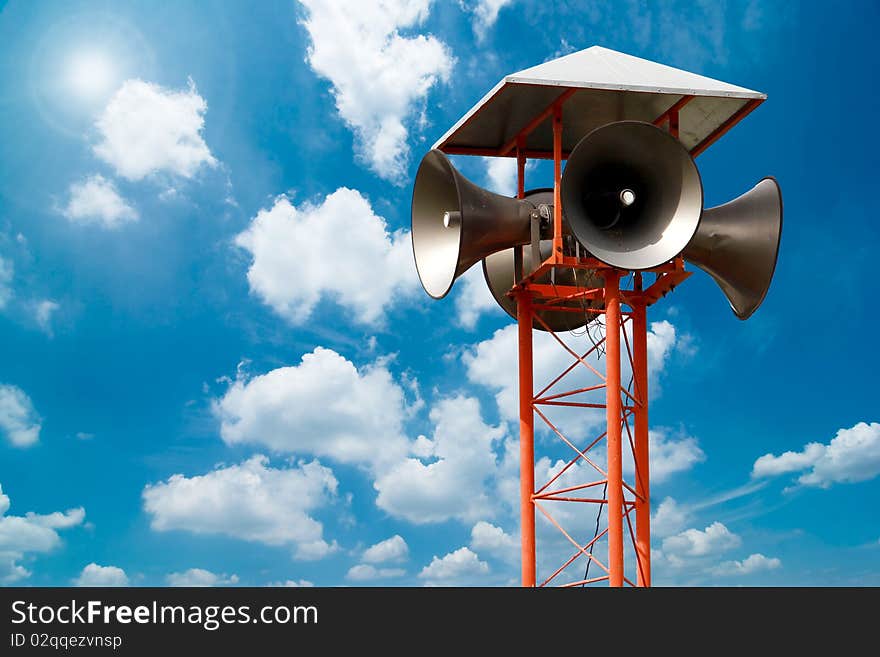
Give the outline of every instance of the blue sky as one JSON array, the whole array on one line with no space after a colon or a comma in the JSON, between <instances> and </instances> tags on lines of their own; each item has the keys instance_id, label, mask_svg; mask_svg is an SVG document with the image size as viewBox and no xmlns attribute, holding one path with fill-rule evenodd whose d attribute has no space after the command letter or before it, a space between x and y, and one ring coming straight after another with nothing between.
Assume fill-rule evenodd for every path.
<instances>
[{"instance_id":1,"label":"blue sky","mask_svg":"<svg viewBox=\"0 0 880 657\"><path fill-rule=\"evenodd\" d=\"M876 3L841 2L834 9L769 2L360 2L334 9L322 3L266 0L260 3L0 2L0 582L22 585L127 584L506 584L517 581L516 438L510 401L515 384L511 321L488 300L480 279L468 274L445 300L434 303L417 286L408 237L412 177L425 150L502 76L594 43L765 92L770 99L697 161L710 207L742 194L764 175L776 175L785 196L785 228L776 276L765 303L749 322L737 322L711 278L699 272L652 309L655 579L660 584L880 585L880 416L870 267L880 235L871 207L878 142L868 123L878 102L870 47L880 16ZM460 156L455 162L474 182L512 193L510 168ZM539 467L551 469L562 453L539 435ZM546 186L548 169L530 170L528 186ZM574 430L589 431L591 418L570 418Z\"/></svg>"}]
</instances>

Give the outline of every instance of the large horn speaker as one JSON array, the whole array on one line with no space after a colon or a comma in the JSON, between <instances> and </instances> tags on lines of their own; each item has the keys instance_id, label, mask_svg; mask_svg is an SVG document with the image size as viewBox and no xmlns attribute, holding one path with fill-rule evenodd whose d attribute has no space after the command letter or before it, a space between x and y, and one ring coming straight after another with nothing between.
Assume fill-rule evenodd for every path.
<instances>
[{"instance_id":1,"label":"large horn speaker","mask_svg":"<svg viewBox=\"0 0 880 657\"><path fill-rule=\"evenodd\" d=\"M420 280L425 290L431 297L439 299L447 294L456 278L485 257L500 250L530 242L530 217L535 205L530 202L494 194L474 184L457 171L442 152L435 149L425 155L417 172L412 199L412 241L415 261Z\"/></svg>"},{"instance_id":2,"label":"large horn speaker","mask_svg":"<svg viewBox=\"0 0 880 657\"><path fill-rule=\"evenodd\" d=\"M702 185L698 171L689 153L678 140L651 124L633 121L621 121L597 128L582 139L570 154L562 178L561 191L564 216L574 236L593 256L612 266L629 270L646 269L657 266L677 256L691 240L699 224L703 200Z\"/></svg>"},{"instance_id":3,"label":"large horn speaker","mask_svg":"<svg viewBox=\"0 0 880 657\"><path fill-rule=\"evenodd\" d=\"M517 301L506 293L518 282L516 278L515 249L509 248L490 255L484 259L482 264L485 281L491 293L501 308L515 320L517 317ZM602 301L575 301L566 305L574 310L551 311L538 308L534 313L541 318L552 331L574 330L583 326L594 319L596 314L588 309L602 307ZM570 269L556 268L555 273L555 282L560 285L577 286L584 288L601 287L603 283L600 278L582 269ZM553 203L553 191L544 189L527 192L524 198L536 205ZM532 263L532 250L527 246L523 248L523 273L527 274L535 269L540 263ZM541 262L549 258L552 252L552 240L542 240L539 245ZM533 328L546 331L545 324L535 318ZM551 283L549 272L535 281L539 283Z\"/></svg>"},{"instance_id":4,"label":"large horn speaker","mask_svg":"<svg viewBox=\"0 0 880 657\"><path fill-rule=\"evenodd\" d=\"M782 229L783 207L780 187L774 178L768 177L761 180L754 188L730 202L704 211L697 232L682 254L684 258L702 269L714 279L726 296L735 315L742 320L749 318L762 303L768 291L776 265Z\"/></svg>"}]
</instances>

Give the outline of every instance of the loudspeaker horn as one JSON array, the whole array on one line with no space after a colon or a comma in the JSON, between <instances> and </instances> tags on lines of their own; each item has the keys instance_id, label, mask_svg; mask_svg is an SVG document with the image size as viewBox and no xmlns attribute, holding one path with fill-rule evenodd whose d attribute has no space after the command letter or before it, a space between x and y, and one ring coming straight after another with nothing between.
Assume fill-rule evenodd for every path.
<instances>
[{"instance_id":1,"label":"loudspeaker horn","mask_svg":"<svg viewBox=\"0 0 880 657\"><path fill-rule=\"evenodd\" d=\"M500 307L513 319L517 319L517 301L506 293L518 282L516 278L515 249L509 248L490 255L484 259L482 265L485 281L491 293ZM535 311L553 332L578 329L594 319L596 315L587 308L602 308L602 301L574 301L567 305L572 308L576 308L578 313L566 310L554 311L539 309ZM584 288L601 287L603 283L600 278L582 269L570 269L556 268L555 273L557 284ZM540 189L526 192L525 199L536 205L542 204L553 205L553 189ZM529 274L539 263L532 263L532 250L527 245L523 250L523 274ZM549 258L552 252L552 240L540 240L539 246L541 262ZM549 272L535 281L539 283L550 283L550 276ZM547 330L543 324L535 318L533 328L541 330Z\"/></svg>"},{"instance_id":2,"label":"loudspeaker horn","mask_svg":"<svg viewBox=\"0 0 880 657\"><path fill-rule=\"evenodd\" d=\"M724 292L735 315L742 320L748 319L762 303L768 291L775 269L782 232L783 210L781 190L775 178L767 177L760 181L750 191L727 203L704 211L697 232L682 253L683 257L709 274Z\"/></svg>"},{"instance_id":3,"label":"loudspeaker horn","mask_svg":"<svg viewBox=\"0 0 880 657\"><path fill-rule=\"evenodd\" d=\"M445 297L456 279L474 264L491 254L504 249L530 242L531 214L536 207L528 201L498 195L481 188L464 177L441 151L434 149L424 156L417 172L412 199L412 240L414 257L420 280L426 292L435 299Z\"/></svg>"},{"instance_id":4,"label":"loudspeaker horn","mask_svg":"<svg viewBox=\"0 0 880 657\"><path fill-rule=\"evenodd\" d=\"M679 141L652 124L635 121L620 121L599 127L584 137L571 152L562 177L561 191L564 216L574 236L593 256L614 267L630 270L646 269L657 266L677 256L689 243L697 230L702 209L703 193L700 175L689 153Z\"/></svg>"}]
</instances>

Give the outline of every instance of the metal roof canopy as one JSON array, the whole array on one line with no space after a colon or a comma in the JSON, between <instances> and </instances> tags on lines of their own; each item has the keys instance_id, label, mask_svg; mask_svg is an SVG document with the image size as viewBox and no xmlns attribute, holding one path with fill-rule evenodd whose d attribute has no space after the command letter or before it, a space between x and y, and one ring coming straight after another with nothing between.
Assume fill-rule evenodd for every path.
<instances>
[{"instance_id":1,"label":"metal roof canopy","mask_svg":"<svg viewBox=\"0 0 880 657\"><path fill-rule=\"evenodd\" d=\"M638 120L660 125L669 120L677 121L678 138L695 158L767 98L765 94L601 47L594 46L505 77L455 124L433 147L446 153L491 156L515 156L518 142L527 157L553 159L552 115L554 106L562 103L562 149L564 158L583 137L594 129L611 122L623 120Z\"/></svg>"}]
</instances>

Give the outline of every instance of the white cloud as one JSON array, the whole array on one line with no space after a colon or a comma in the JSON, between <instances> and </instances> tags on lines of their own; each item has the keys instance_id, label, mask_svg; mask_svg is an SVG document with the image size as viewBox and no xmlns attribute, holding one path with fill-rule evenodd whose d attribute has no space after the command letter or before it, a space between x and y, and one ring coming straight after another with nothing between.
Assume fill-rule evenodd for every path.
<instances>
[{"instance_id":1,"label":"white cloud","mask_svg":"<svg viewBox=\"0 0 880 657\"><path fill-rule=\"evenodd\" d=\"M123 587L128 586L129 582L128 577L123 569L115 566L102 566L93 562L85 566L78 577L73 580L74 585L80 587Z\"/></svg>"},{"instance_id":2,"label":"white cloud","mask_svg":"<svg viewBox=\"0 0 880 657\"><path fill-rule=\"evenodd\" d=\"M472 527L470 547L478 553L484 553L510 564L518 564L521 558L520 541L519 537L508 534L501 528L484 521L480 521Z\"/></svg>"},{"instance_id":3,"label":"white cloud","mask_svg":"<svg viewBox=\"0 0 880 657\"><path fill-rule=\"evenodd\" d=\"M434 450L434 443L424 435L419 435L412 445L411 450L412 454L420 458L429 458L433 456Z\"/></svg>"},{"instance_id":4,"label":"white cloud","mask_svg":"<svg viewBox=\"0 0 880 657\"><path fill-rule=\"evenodd\" d=\"M479 41L483 41L485 38L489 29L496 23L498 15L501 9L511 4L514 0L477 0L473 4L471 10L473 14L473 30Z\"/></svg>"},{"instance_id":5,"label":"white cloud","mask_svg":"<svg viewBox=\"0 0 880 657\"><path fill-rule=\"evenodd\" d=\"M687 509L678 504L673 498L667 497L658 505L656 511L651 518L651 527L652 535L656 538L662 538L670 536L681 530L689 520L690 514Z\"/></svg>"},{"instance_id":6,"label":"white cloud","mask_svg":"<svg viewBox=\"0 0 880 657\"><path fill-rule=\"evenodd\" d=\"M0 486L0 582L9 583L29 576L30 572L17 562L29 554L50 552L62 543L58 531L82 524L86 512L81 508L70 509L64 513L58 512L42 515L29 512L22 516L6 515L12 503Z\"/></svg>"},{"instance_id":7,"label":"white cloud","mask_svg":"<svg viewBox=\"0 0 880 657\"><path fill-rule=\"evenodd\" d=\"M404 433L404 421L420 403L419 398L408 407L403 387L394 380L383 359L360 369L332 350L318 347L295 366L283 367L252 378L241 375L213 405L223 440L230 445L251 444L269 448L276 452L327 458L343 464L361 466L374 478L378 507L395 516L421 524L456 518L469 523L496 513L489 494L497 477L495 447L505 434L502 426L489 426L482 420L477 400L462 396L440 400L428 415L435 426L432 436L410 441ZM405 542L400 538L372 547L367 562L382 550L405 549Z\"/></svg>"},{"instance_id":8,"label":"white cloud","mask_svg":"<svg viewBox=\"0 0 880 657\"><path fill-rule=\"evenodd\" d=\"M275 546L293 546L296 559L318 559L337 549L323 540L323 525L310 515L337 494L337 481L331 470L314 461L278 469L269 467L267 457L257 454L241 464L217 468L207 474L188 478L181 474L175 474L166 481L146 486L143 492L144 509L151 517L151 527L158 531L181 530L199 534L219 534Z\"/></svg>"},{"instance_id":9,"label":"white cloud","mask_svg":"<svg viewBox=\"0 0 880 657\"><path fill-rule=\"evenodd\" d=\"M289 588L304 587L314 587L314 583L310 581L304 579L296 580L288 580L283 581L270 583L265 586L270 587L285 587Z\"/></svg>"},{"instance_id":10,"label":"white cloud","mask_svg":"<svg viewBox=\"0 0 880 657\"><path fill-rule=\"evenodd\" d=\"M424 567L418 576L425 581L427 585L440 586L460 586L477 583L489 573L489 568L488 564L480 560L478 556L467 547L462 547L457 550L448 554L441 558L434 556L430 564Z\"/></svg>"},{"instance_id":11,"label":"white cloud","mask_svg":"<svg viewBox=\"0 0 880 657\"><path fill-rule=\"evenodd\" d=\"M463 328L470 330L474 329L481 315L485 313L494 311L497 316L506 316L492 295L486 283L481 265L477 264L471 268L456 281L455 307L458 324Z\"/></svg>"},{"instance_id":12,"label":"white cloud","mask_svg":"<svg viewBox=\"0 0 880 657\"><path fill-rule=\"evenodd\" d=\"M39 327L45 332L50 335L52 334L51 319L52 315L61 307L56 301L46 299L35 303L33 309L35 319Z\"/></svg>"},{"instance_id":13,"label":"white cloud","mask_svg":"<svg viewBox=\"0 0 880 657\"><path fill-rule=\"evenodd\" d=\"M398 568L378 568L370 564L359 564L350 568L346 575L347 579L360 582L382 579L397 578L405 575L405 570Z\"/></svg>"},{"instance_id":14,"label":"white cloud","mask_svg":"<svg viewBox=\"0 0 880 657\"><path fill-rule=\"evenodd\" d=\"M78 507L62 512L54 512L44 515L36 514L32 512L26 513L25 520L32 526L53 530L66 529L82 524L85 517L85 512L82 507Z\"/></svg>"},{"instance_id":15,"label":"white cloud","mask_svg":"<svg viewBox=\"0 0 880 657\"><path fill-rule=\"evenodd\" d=\"M359 370L350 362L334 351L320 347L303 356L299 365L279 368L262 375L235 381L214 404L214 410L221 423L221 437L228 445L249 444L265 446L275 451L331 458L341 463L364 465L382 469L404 457L409 447L402 428L405 411L404 392L381 361Z\"/></svg>"},{"instance_id":16,"label":"white cloud","mask_svg":"<svg viewBox=\"0 0 880 657\"><path fill-rule=\"evenodd\" d=\"M661 372L677 343L677 335L674 325L666 320L651 322L647 337L647 356L649 376L655 377Z\"/></svg>"},{"instance_id":17,"label":"white cloud","mask_svg":"<svg viewBox=\"0 0 880 657\"><path fill-rule=\"evenodd\" d=\"M399 30L417 27L428 17L431 0L352 0L326 3L322 0L301 0L308 13L303 23L311 39L307 60L314 71L331 82L339 115L356 134L358 154L371 170L390 181L403 181L408 161L408 125L412 116L419 112L424 123L424 103L429 90L439 81L447 81L452 70L453 58L447 46L432 35L402 36Z\"/></svg>"},{"instance_id":18,"label":"white cloud","mask_svg":"<svg viewBox=\"0 0 880 657\"><path fill-rule=\"evenodd\" d=\"M174 587L213 587L234 585L239 582L238 576L234 574L230 576L224 574L220 575L204 569L198 568L192 568L182 572L170 573L166 578L168 585Z\"/></svg>"},{"instance_id":19,"label":"white cloud","mask_svg":"<svg viewBox=\"0 0 880 657\"><path fill-rule=\"evenodd\" d=\"M22 556L0 551L0 584L10 584L26 578L30 576L31 572L16 562Z\"/></svg>"},{"instance_id":20,"label":"white cloud","mask_svg":"<svg viewBox=\"0 0 880 657\"><path fill-rule=\"evenodd\" d=\"M663 428L649 430L649 450L651 482L657 484L665 482L674 474L688 470L696 464L705 461L705 454L699 446L697 441L694 437L685 436L675 439L670 436L668 430ZM630 450L625 453L630 456ZM633 463L630 457L628 463Z\"/></svg>"},{"instance_id":21,"label":"white cloud","mask_svg":"<svg viewBox=\"0 0 880 657\"><path fill-rule=\"evenodd\" d=\"M679 504L673 498L667 497L657 507L651 519L651 524L654 547L651 551L658 585L700 585L714 582L713 577L742 576L781 567L781 561L755 552L743 560L720 561L721 555L744 545L742 538L719 521L714 521L703 529L690 528L682 531L697 510L705 508L706 504L687 506Z\"/></svg>"},{"instance_id":22,"label":"white cloud","mask_svg":"<svg viewBox=\"0 0 880 657\"><path fill-rule=\"evenodd\" d=\"M493 509L486 491L486 483L495 474L496 462L492 444L504 436L504 428L488 426L482 421L478 400L468 397L458 396L441 400L431 409L430 418L435 427L432 439L434 460L427 464L416 458L403 459L376 479L375 487L378 492L377 505L392 514L418 524L437 522L453 518L468 522L492 514Z\"/></svg>"},{"instance_id":23,"label":"white cloud","mask_svg":"<svg viewBox=\"0 0 880 657\"><path fill-rule=\"evenodd\" d=\"M13 278L14 266L11 261L0 257L0 310L5 307L13 296L13 292L11 284Z\"/></svg>"},{"instance_id":24,"label":"white cloud","mask_svg":"<svg viewBox=\"0 0 880 657\"><path fill-rule=\"evenodd\" d=\"M468 379L473 383L483 385L494 392L499 411L505 420L517 422L519 413L519 388L517 372L518 352L517 325L511 324L496 331L491 338L475 345L465 351L462 358ZM536 392L564 371L574 360L547 332L533 331L534 379ZM649 374L651 378L651 393L656 396L658 378L676 346L676 331L672 324L665 320L651 324L647 339ZM605 409L568 408L560 407L549 409L545 406L543 410L564 433L585 432L605 424ZM598 378L585 367L580 364L549 392L571 389L597 384ZM558 337L581 355L589 349L590 343L586 336L561 333ZM604 390L579 397L578 401L597 401L604 404ZM605 371L605 364L595 353L585 361L601 372ZM624 356L621 375L624 386L629 380L629 368ZM544 423L538 418L535 423L539 430L544 430ZM601 327L592 330L601 337Z\"/></svg>"},{"instance_id":25,"label":"white cloud","mask_svg":"<svg viewBox=\"0 0 880 657\"><path fill-rule=\"evenodd\" d=\"M776 456L769 453L758 458L753 465L752 476L757 477L775 476L788 473L801 471L811 467L825 454L826 446L818 443L808 443L801 452L788 451Z\"/></svg>"},{"instance_id":26,"label":"white cloud","mask_svg":"<svg viewBox=\"0 0 880 657\"><path fill-rule=\"evenodd\" d=\"M93 224L106 228L117 228L124 224L138 219L138 213L118 192L113 182L95 173L81 182L71 184L69 191L69 200L66 206L61 210L62 214L74 223L89 225Z\"/></svg>"},{"instance_id":27,"label":"white cloud","mask_svg":"<svg viewBox=\"0 0 880 657\"><path fill-rule=\"evenodd\" d=\"M723 562L711 570L712 573L719 576L742 576L764 571L778 569L781 565L781 560L775 557L769 558L759 553L755 553L740 562L735 560Z\"/></svg>"},{"instance_id":28,"label":"white cloud","mask_svg":"<svg viewBox=\"0 0 880 657\"><path fill-rule=\"evenodd\" d=\"M806 470L796 481L803 485L827 488L836 483L851 483L869 480L880 474L880 423L870 423L860 422L850 428L839 429L835 437L826 445L818 443L808 443L801 452L786 452L777 456L768 453L755 461L752 473L752 477L765 477Z\"/></svg>"},{"instance_id":29,"label":"white cloud","mask_svg":"<svg viewBox=\"0 0 880 657\"><path fill-rule=\"evenodd\" d=\"M502 443L499 450L496 478L496 496L509 517L518 519L520 512L520 468L519 435L514 430ZM536 483L540 478L539 467L544 465L540 458L536 464Z\"/></svg>"},{"instance_id":30,"label":"white cloud","mask_svg":"<svg viewBox=\"0 0 880 657\"><path fill-rule=\"evenodd\" d=\"M236 237L235 244L249 252L253 259L247 275L251 291L276 312L294 324L302 324L307 321L322 297L334 301L349 311L348 319L363 324L378 324L382 322L386 309L399 298L415 294L419 286L413 262L410 235L403 229L390 234L384 219L374 213L369 201L357 191L343 187L326 197L320 204L304 203L297 208L285 197L278 197L272 208L260 210L247 229Z\"/></svg>"},{"instance_id":31,"label":"white cloud","mask_svg":"<svg viewBox=\"0 0 880 657\"><path fill-rule=\"evenodd\" d=\"M13 385L5 384L0 384L0 433L4 434L9 442L16 447L28 447L37 443L41 428L41 419L35 410L31 400L21 389Z\"/></svg>"},{"instance_id":32,"label":"white cloud","mask_svg":"<svg viewBox=\"0 0 880 657\"><path fill-rule=\"evenodd\" d=\"M486 169L486 186L490 191L507 196L515 196L517 192L517 159L508 157L494 157L490 158L484 158Z\"/></svg>"},{"instance_id":33,"label":"white cloud","mask_svg":"<svg viewBox=\"0 0 880 657\"><path fill-rule=\"evenodd\" d=\"M129 180L140 180L154 173L170 173L190 179L202 165L215 166L216 162L202 136L207 103L198 93L191 80L187 90L172 90L137 79L126 80L111 99L95 124L102 140L94 147L95 155L115 168L117 174Z\"/></svg>"},{"instance_id":34,"label":"white cloud","mask_svg":"<svg viewBox=\"0 0 880 657\"><path fill-rule=\"evenodd\" d=\"M400 535L395 535L368 548L364 553L362 557L362 562L376 564L390 562L401 562L407 560L409 553L408 545Z\"/></svg>"},{"instance_id":35,"label":"white cloud","mask_svg":"<svg viewBox=\"0 0 880 657\"><path fill-rule=\"evenodd\" d=\"M739 536L729 531L725 525L717 521L702 530L692 528L664 539L662 545L663 552L670 558L702 557L721 553L740 546L742 542Z\"/></svg>"}]
</instances>

